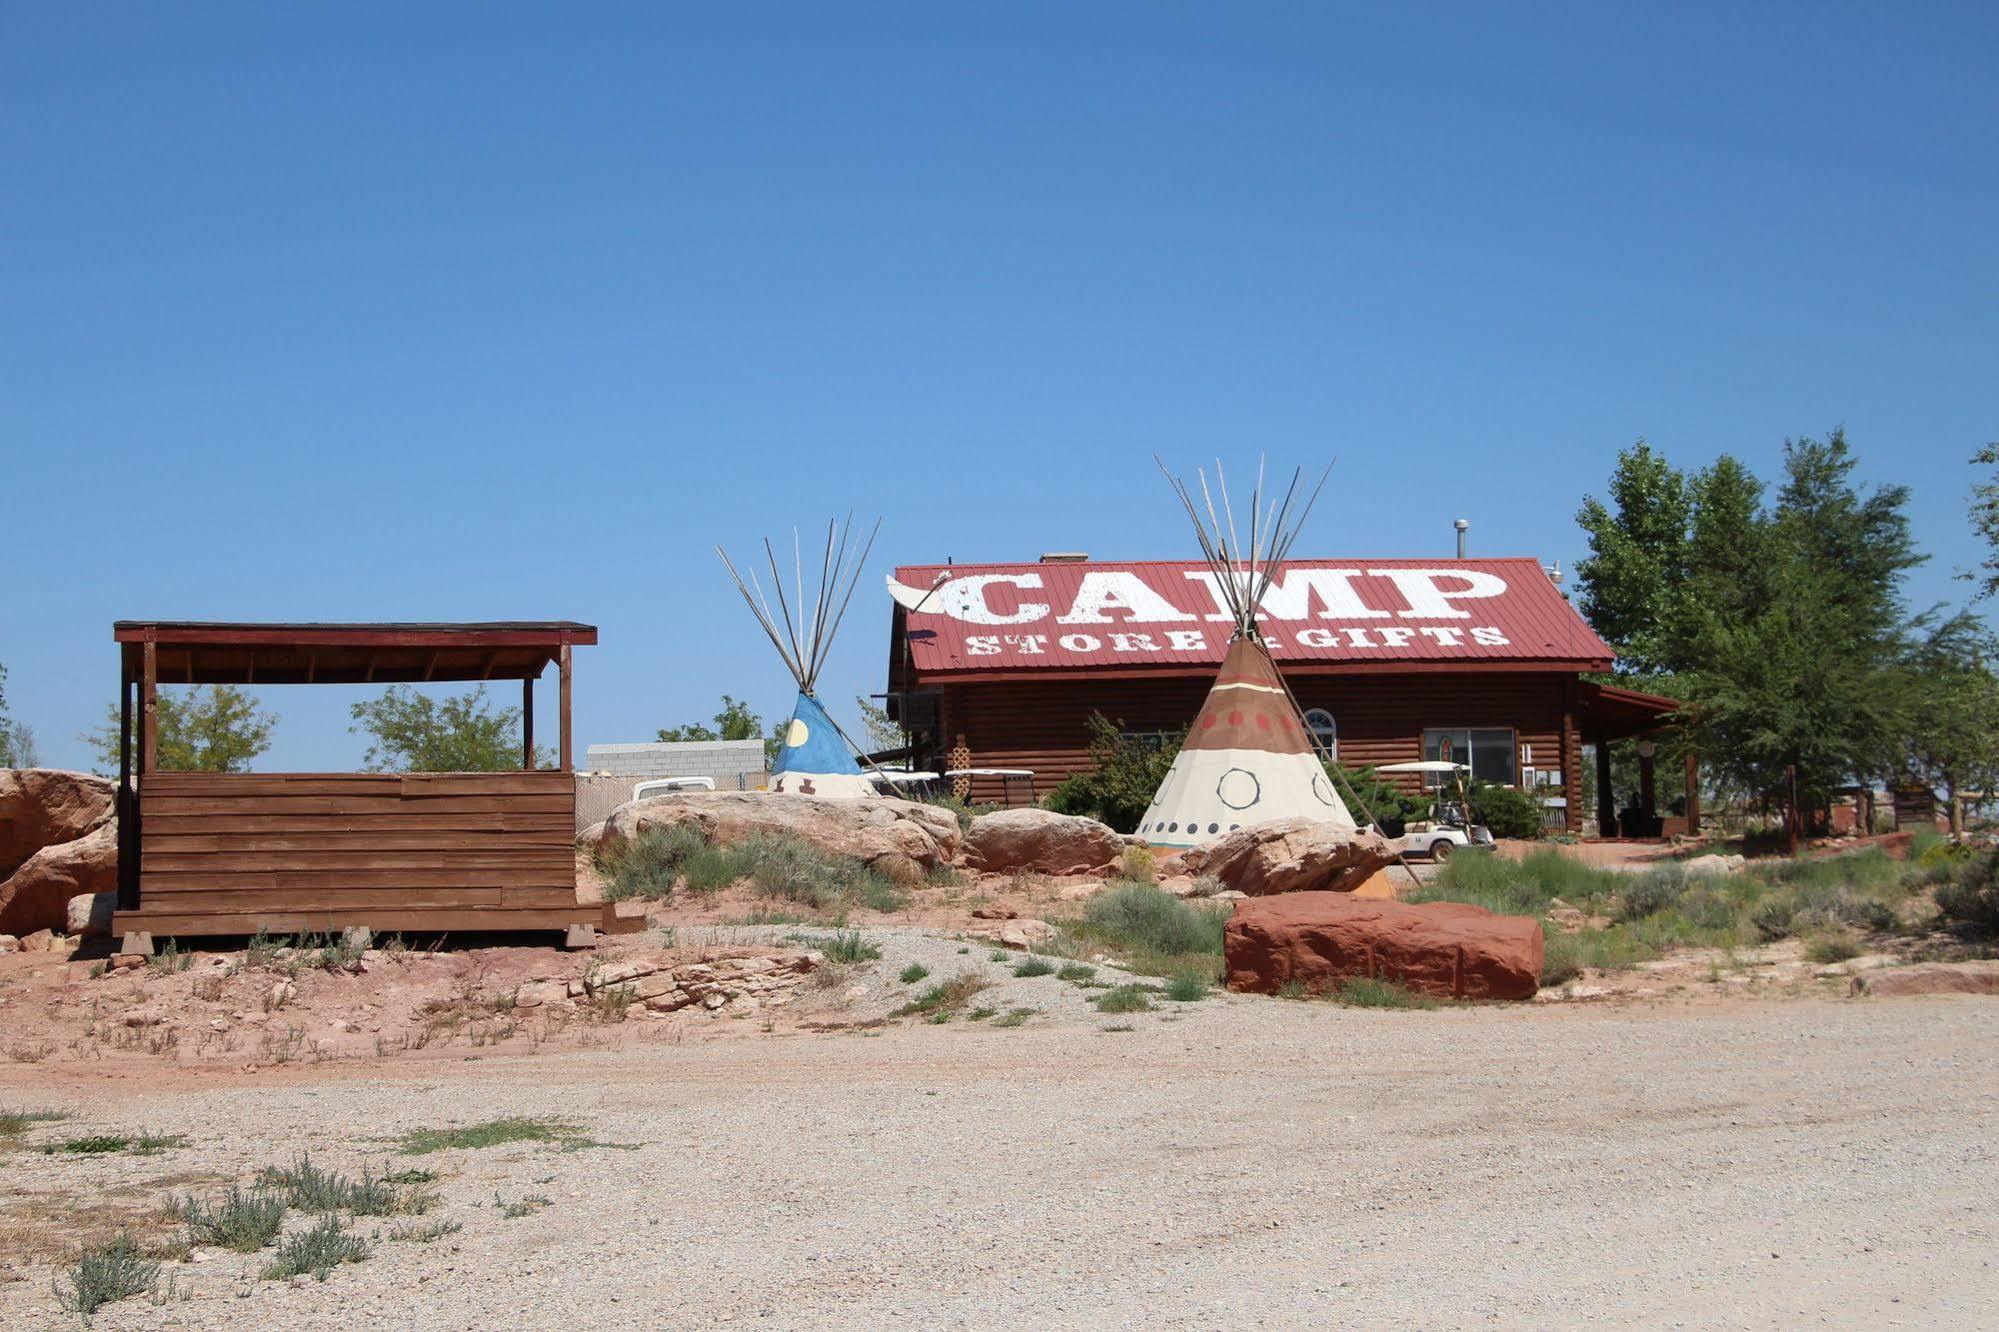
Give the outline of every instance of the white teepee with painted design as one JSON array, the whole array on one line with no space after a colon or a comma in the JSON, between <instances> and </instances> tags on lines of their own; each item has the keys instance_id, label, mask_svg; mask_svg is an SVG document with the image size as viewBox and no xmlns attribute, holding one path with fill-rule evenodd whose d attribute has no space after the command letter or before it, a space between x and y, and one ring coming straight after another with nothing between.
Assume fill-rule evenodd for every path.
<instances>
[{"instance_id":1,"label":"white teepee with painted design","mask_svg":"<svg viewBox=\"0 0 1999 1332\"><path fill-rule=\"evenodd\" d=\"M1201 845L1246 825L1296 817L1322 821L1347 834L1357 831L1356 822L1331 783L1294 700L1257 631L1256 610L1325 482L1324 476L1298 509L1302 473L1295 473L1281 501L1264 504L1261 477L1251 497L1249 542L1246 550L1239 544L1226 482L1217 466L1218 511L1204 473L1199 473L1206 522L1183 481L1167 474L1194 525L1216 586L1232 615L1231 641L1218 675L1180 750L1141 821L1138 832L1151 846L1176 850Z\"/></svg>"}]
</instances>

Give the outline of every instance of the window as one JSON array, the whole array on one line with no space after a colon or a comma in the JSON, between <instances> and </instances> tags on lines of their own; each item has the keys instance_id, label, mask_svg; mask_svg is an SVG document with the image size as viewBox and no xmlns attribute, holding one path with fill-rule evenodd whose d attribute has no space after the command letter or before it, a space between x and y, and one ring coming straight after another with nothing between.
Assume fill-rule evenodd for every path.
<instances>
[{"instance_id":1,"label":"window","mask_svg":"<svg viewBox=\"0 0 1999 1332\"><path fill-rule=\"evenodd\" d=\"M1423 753L1426 760L1440 760L1471 765L1473 779L1508 786L1516 783L1514 731L1506 729L1438 728L1425 730L1423 737ZM1440 783L1437 775L1426 775L1426 785L1434 786Z\"/></svg>"},{"instance_id":2,"label":"window","mask_svg":"<svg viewBox=\"0 0 1999 1332\"><path fill-rule=\"evenodd\" d=\"M1311 708L1304 713L1304 722L1328 755L1337 761L1337 724L1331 713L1321 708Z\"/></svg>"}]
</instances>

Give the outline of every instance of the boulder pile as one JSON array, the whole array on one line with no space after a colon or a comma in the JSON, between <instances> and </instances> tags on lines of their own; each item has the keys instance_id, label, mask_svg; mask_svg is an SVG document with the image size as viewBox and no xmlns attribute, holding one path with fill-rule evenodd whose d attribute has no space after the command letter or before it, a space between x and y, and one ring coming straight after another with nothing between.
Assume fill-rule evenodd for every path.
<instances>
[{"instance_id":1,"label":"boulder pile","mask_svg":"<svg viewBox=\"0 0 1999 1332\"><path fill-rule=\"evenodd\" d=\"M1053 875L1085 875L1106 873L1119 865L1127 844L1126 838L1098 821L1038 808L1010 808L974 817L964 839L964 860L967 868L994 873L1037 873Z\"/></svg>"},{"instance_id":2,"label":"boulder pile","mask_svg":"<svg viewBox=\"0 0 1999 1332\"><path fill-rule=\"evenodd\" d=\"M799 838L828 853L861 861L895 882L913 883L952 862L960 850L960 828L953 812L936 806L890 798L842 800L750 792L697 792L662 796L620 805L601 825L593 825L578 841L611 855L647 830L692 825L717 844L735 845L759 835L785 835Z\"/></svg>"},{"instance_id":3,"label":"boulder pile","mask_svg":"<svg viewBox=\"0 0 1999 1332\"><path fill-rule=\"evenodd\" d=\"M1368 829L1348 833L1325 823L1306 819L1285 819L1250 825L1182 854L1181 865L1186 873L1217 878L1229 888L1252 897L1308 891L1351 892L1396 859L1394 851L1381 835Z\"/></svg>"},{"instance_id":4,"label":"boulder pile","mask_svg":"<svg viewBox=\"0 0 1999 1332\"><path fill-rule=\"evenodd\" d=\"M1531 918L1499 915L1475 906L1453 903L1411 904L1355 897L1349 893L1320 891L1247 898L1237 904L1224 932L1226 982L1231 990L1271 993L1296 982L1308 993L1325 993L1359 977L1390 981L1427 994L1450 999L1530 999L1538 989L1545 945L1541 925Z\"/></svg>"},{"instance_id":5,"label":"boulder pile","mask_svg":"<svg viewBox=\"0 0 1999 1332\"><path fill-rule=\"evenodd\" d=\"M556 1006L571 1008L612 995L650 1013L665 1013L696 1006L719 1015L741 1014L785 1006L795 1000L797 988L824 963L824 955L816 950L791 950L774 953L742 951L709 952L695 959L656 957L620 961L596 968L582 978L539 980L518 986L513 996L516 1009Z\"/></svg>"},{"instance_id":6,"label":"boulder pile","mask_svg":"<svg viewBox=\"0 0 1999 1332\"><path fill-rule=\"evenodd\" d=\"M116 891L118 852L115 818L115 782L88 774L54 769L0 769L0 932L25 936L41 930L65 929L71 897Z\"/></svg>"}]
</instances>

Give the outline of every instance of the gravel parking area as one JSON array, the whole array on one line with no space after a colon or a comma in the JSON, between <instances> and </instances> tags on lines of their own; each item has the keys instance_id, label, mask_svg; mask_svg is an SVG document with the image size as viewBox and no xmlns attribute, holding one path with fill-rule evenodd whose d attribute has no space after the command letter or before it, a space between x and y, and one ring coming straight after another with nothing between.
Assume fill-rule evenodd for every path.
<instances>
[{"instance_id":1,"label":"gravel parking area","mask_svg":"<svg viewBox=\"0 0 1999 1332\"><path fill-rule=\"evenodd\" d=\"M174 1298L109 1305L97 1328L632 1328L674 1324L783 1327L966 1326L1961 1326L1989 1324L1999 1293L1992 1214L1999 1099L1988 1056L1999 1033L1999 1004L1977 999L1747 1003L1717 1008L1467 1008L1394 1013L1239 997L1175 1006L1115 1032L1096 1014L1010 1028L955 1022L419 1064L339 1065L160 1082L11 1067L0 1074L0 1107L62 1105L77 1118L35 1128L0 1163L7 1223L120 1198L134 1205L310 1151L328 1166L435 1169L442 1218L463 1229L431 1244L379 1239L372 1257L317 1281L258 1281L260 1257L198 1250L199 1262L172 1264ZM563 1118L602 1146L531 1143L394 1156L398 1134L504 1116ZM63 1157L35 1150L66 1136L142 1126L189 1140L156 1156ZM39 1261L0 1288L0 1326L74 1326L49 1297L51 1267ZM391 1223L358 1219L364 1237Z\"/></svg>"}]
</instances>

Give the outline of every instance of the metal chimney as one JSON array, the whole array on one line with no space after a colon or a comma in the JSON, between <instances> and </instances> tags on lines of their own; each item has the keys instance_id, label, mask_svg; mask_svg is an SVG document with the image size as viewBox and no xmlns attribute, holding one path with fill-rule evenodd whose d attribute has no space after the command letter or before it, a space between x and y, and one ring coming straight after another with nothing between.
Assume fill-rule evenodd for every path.
<instances>
[{"instance_id":1,"label":"metal chimney","mask_svg":"<svg viewBox=\"0 0 1999 1332\"><path fill-rule=\"evenodd\" d=\"M1463 560L1467 555L1467 533L1470 525L1467 519L1460 518L1453 521L1453 525L1456 532L1456 559Z\"/></svg>"}]
</instances>

